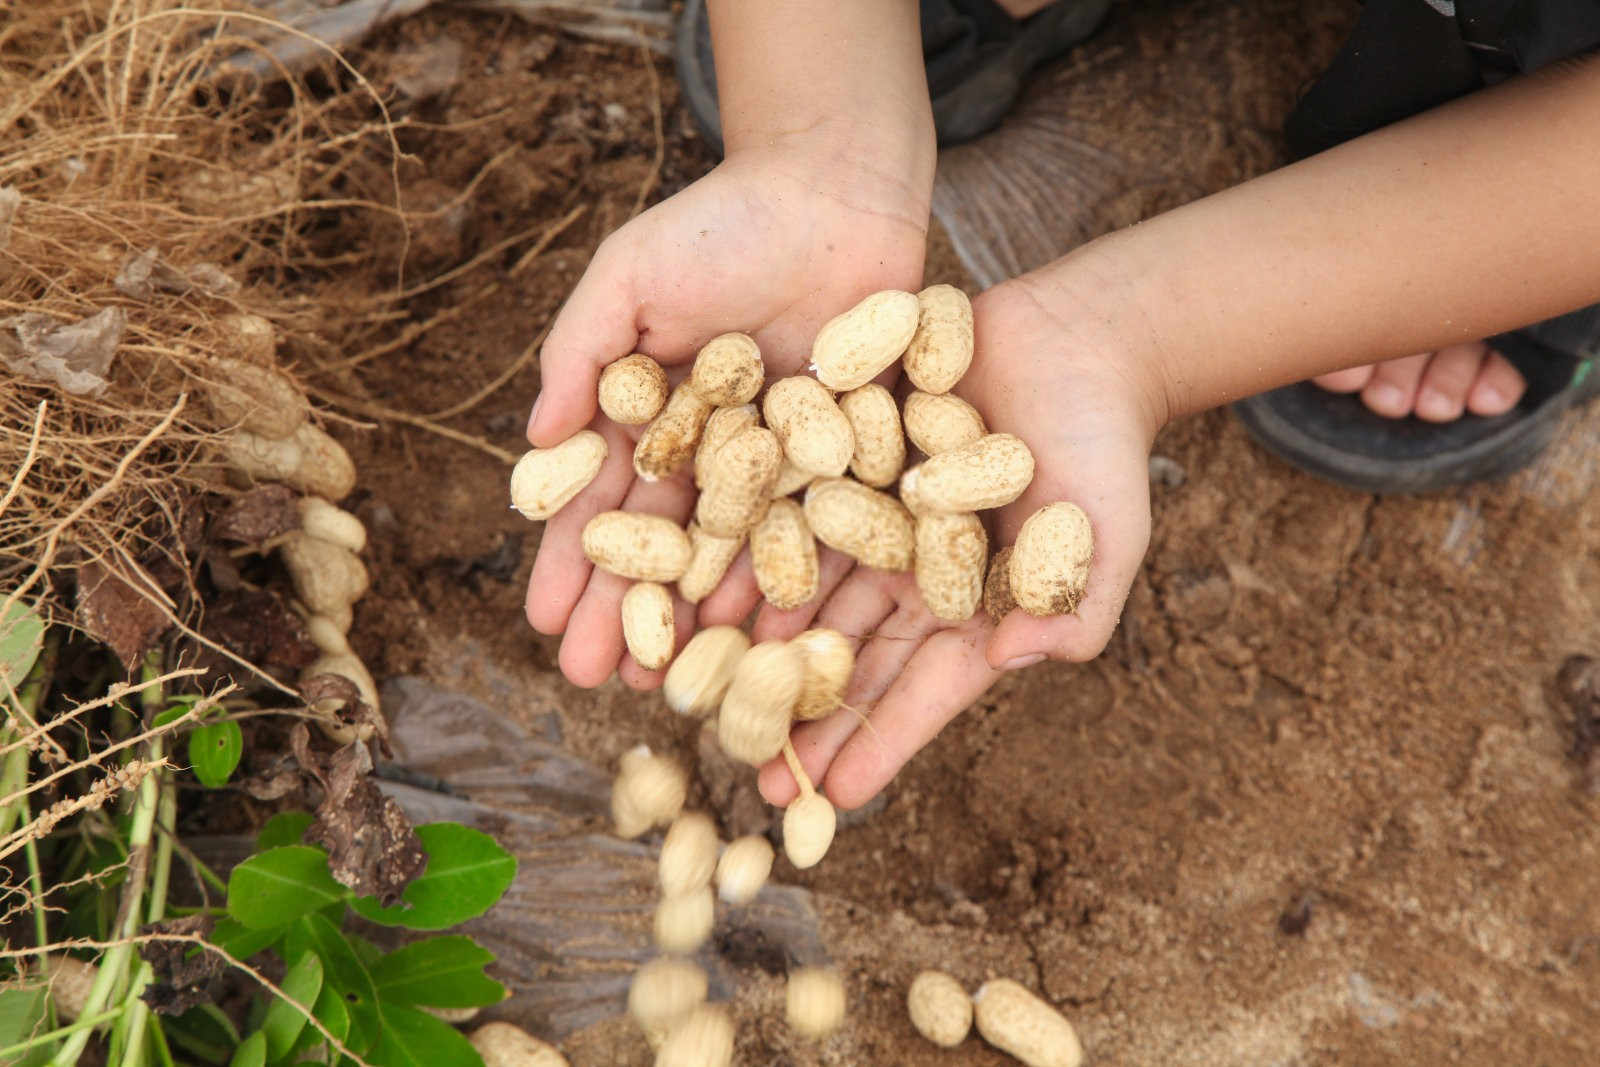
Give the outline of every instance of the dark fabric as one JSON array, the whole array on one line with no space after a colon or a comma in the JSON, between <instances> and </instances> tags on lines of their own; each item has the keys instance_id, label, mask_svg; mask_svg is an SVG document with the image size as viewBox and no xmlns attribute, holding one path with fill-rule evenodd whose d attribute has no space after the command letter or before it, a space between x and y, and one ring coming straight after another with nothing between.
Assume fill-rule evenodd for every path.
<instances>
[{"instance_id":1,"label":"dark fabric","mask_svg":"<svg viewBox=\"0 0 1600 1067\"><path fill-rule=\"evenodd\" d=\"M1305 95L1286 122L1285 132L1295 155L1309 155L1515 74L1526 73L1600 47L1600 0L1457 0L1455 4L1422 0L1367 0L1349 39L1328 70Z\"/></svg>"}]
</instances>

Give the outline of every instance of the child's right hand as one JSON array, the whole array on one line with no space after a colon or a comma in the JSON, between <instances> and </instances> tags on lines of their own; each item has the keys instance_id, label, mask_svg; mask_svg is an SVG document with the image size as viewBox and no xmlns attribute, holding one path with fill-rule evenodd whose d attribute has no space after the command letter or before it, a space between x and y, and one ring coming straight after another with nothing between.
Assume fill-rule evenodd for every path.
<instances>
[{"instance_id":1,"label":"child's right hand","mask_svg":"<svg viewBox=\"0 0 1600 1067\"><path fill-rule=\"evenodd\" d=\"M593 569L581 552L580 533L592 515L618 507L687 520L694 498L686 476L649 484L635 478L631 453L641 427L620 427L597 412L597 380L605 365L638 350L669 366L687 364L706 340L728 331L753 334L772 377L795 374L808 362L811 340L823 323L870 292L888 288L917 289L921 278L928 221L928 189L907 188L904 180L874 170L876 159L834 148L817 151L795 141L804 135L732 156L709 175L621 228L604 242L560 313L541 352L541 388L526 434L535 447L551 447L588 425L606 437L610 452L599 477L545 526L525 602L528 620L542 634L566 633L559 659L564 674L577 685L596 686L617 669L626 683L643 688L659 684L660 672L646 672L626 656L619 613L627 581ZM695 612L679 605L680 639L686 639Z\"/></svg>"}]
</instances>

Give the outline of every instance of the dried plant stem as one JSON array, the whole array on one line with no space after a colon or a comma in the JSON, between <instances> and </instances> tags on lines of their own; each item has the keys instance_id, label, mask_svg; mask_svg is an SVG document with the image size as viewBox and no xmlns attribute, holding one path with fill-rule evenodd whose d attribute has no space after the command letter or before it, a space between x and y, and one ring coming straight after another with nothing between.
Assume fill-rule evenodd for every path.
<instances>
[{"instance_id":1,"label":"dried plant stem","mask_svg":"<svg viewBox=\"0 0 1600 1067\"><path fill-rule=\"evenodd\" d=\"M809 797L815 792L814 785L801 764L793 747L792 741L786 738L783 744L782 753L799 787L802 796Z\"/></svg>"}]
</instances>

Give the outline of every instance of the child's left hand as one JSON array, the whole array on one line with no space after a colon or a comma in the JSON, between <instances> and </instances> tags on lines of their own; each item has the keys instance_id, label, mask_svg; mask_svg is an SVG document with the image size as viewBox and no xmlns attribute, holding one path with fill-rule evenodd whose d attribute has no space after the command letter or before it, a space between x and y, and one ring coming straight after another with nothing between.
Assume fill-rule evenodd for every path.
<instances>
[{"instance_id":1,"label":"child's left hand","mask_svg":"<svg viewBox=\"0 0 1600 1067\"><path fill-rule=\"evenodd\" d=\"M1035 480L1021 498L991 515L991 551L1012 543L1024 520L1043 505L1060 500L1076 502L1091 516L1096 548L1087 594L1074 615L1040 619L1015 610L997 626L983 612L961 624L943 622L926 611L912 575L843 567L836 557L824 566L825 597L791 613L764 610L756 626L756 639L789 637L814 623L865 637L843 708L829 718L797 726L792 738L803 766L837 806L854 809L874 797L911 757L1000 677L1000 673L1049 658L1082 662L1101 653L1115 627L1150 538L1148 458L1161 398L1152 396L1134 361L1119 362L1120 346L1093 335L1087 310L1081 322L1053 319L1026 279L990 290L975 301L976 354L971 370L955 391L977 407L992 432L1013 432L1031 446L1036 462ZM796 783L780 759L762 769L761 790L771 803L786 804L796 795Z\"/></svg>"}]
</instances>

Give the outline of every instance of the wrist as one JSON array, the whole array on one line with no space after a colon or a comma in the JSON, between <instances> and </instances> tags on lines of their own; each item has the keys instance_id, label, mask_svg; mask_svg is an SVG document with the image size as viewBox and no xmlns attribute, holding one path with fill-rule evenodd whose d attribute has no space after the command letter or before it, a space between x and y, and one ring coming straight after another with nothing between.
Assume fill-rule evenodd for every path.
<instances>
[{"instance_id":1,"label":"wrist","mask_svg":"<svg viewBox=\"0 0 1600 1067\"><path fill-rule=\"evenodd\" d=\"M1153 297L1122 253L1114 233L1083 246L1062 258L990 290L1009 304L1030 309L1023 313L1043 318L1051 337L1047 350L1052 360L1080 380L1096 382L1108 400L1124 407L1133 418L1147 450L1162 427L1182 412L1171 371L1168 346L1164 342L1151 309Z\"/></svg>"}]
</instances>

